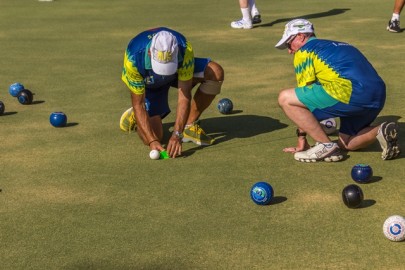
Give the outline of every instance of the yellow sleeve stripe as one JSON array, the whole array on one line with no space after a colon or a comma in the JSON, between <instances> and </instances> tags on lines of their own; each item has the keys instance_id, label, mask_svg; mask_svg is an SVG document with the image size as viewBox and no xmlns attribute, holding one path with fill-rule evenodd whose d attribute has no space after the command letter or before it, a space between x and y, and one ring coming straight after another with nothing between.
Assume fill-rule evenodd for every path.
<instances>
[{"instance_id":1,"label":"yellow sleeve stripe","mask_svg":"<svg viewBox=\"0 0 405 270\"><path fill-rule=\"evenodd\" d=\"M124 62L121 79L134 94L141 95L145 93L145 84L143 78L136 68L128 58L126 53L125 52Z\"/></svg>"},{"instance_id":2,"label":"yellow sleeve stripe","mask_svg":"<svg viewBox=\"0 0 405 270\"><path fill-rule=\"evenodd\" d=\"M191 44L187 41L186 43L187 45L184 56L182 65L178 70L178 79L181 81L187 81L192 79L193 78L194 68L194 55L193 50Z\"/></svg>"},{"instance_id":3,"label":"yellow sleeve stripe","mask_svg":"<svg viewBox=\"0 0 405 270\"><path fill-rule=\"evenodd\" d=\"M304 51L302 52L296 53L294 63L298 87L302 87L317 80L321 84L327 93L334 98L342 102L347 104L349 103L352 91L352 84L350 80L343 78L332 68L319 58L312 52L308 52Z\"/></svg>"}]
</instances>

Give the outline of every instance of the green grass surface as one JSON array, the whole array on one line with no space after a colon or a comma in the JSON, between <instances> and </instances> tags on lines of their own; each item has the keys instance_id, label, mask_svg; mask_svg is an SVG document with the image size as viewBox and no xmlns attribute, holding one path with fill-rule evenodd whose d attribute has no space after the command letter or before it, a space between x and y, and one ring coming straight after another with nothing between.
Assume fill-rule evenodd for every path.
<instances>
[{"instance_id":1,"label":"green grass surface","mask_svg":"<svg viewBox=\"0 0 405 270\"><path fill-rule=\"evenodd\" d=\"M404 158L382 162L378 143L363 151L349 153L348 159L338 163L305 164L294 161L292 156L282 152L282 148L296 143L295 128L276 104L279 90L295 85L291 56L274 48L288 20L295 17L307 17L314 23L319 37L350 42L362 50L376 68L387 84L387 104L377 122L387 119L400 121L400 137L405 138L403 75L405 60L404 34L390 34L385 29L394 3L378 1L258 1L263 21L261 26L248 31L232 30L228 24L241 15L236 1L191 1L57 0L49 3L32 0L1 0L0 5L0 99L6 104L6 115L0 116L1 158L0 165L0 255L1 269L403 269L405 243L392 243L383 236L382 224L389 215L405 215ZM120 132L118 123L121 113L130 106L129 93L120 79L124 49L131 38L144 29L165 25L180 31L190 39L196 56L212 58L224 67L226 76L221 97L232 98L237 113L228 116L220 115L213 104L203 115L203 127L219 139L216 145L203 148L186 143L183 157L173 160L152 161L148 158L149 151L134 134ZM357 163L369 163L374 169L374 182L361 186L365 195L363 208L349 210L341 200L341 189L353 182L350 177L351 167ZM270 182L276 192L273 205L261 207L250 201L249 189L258 180ZM33 105L23 106L8 94L8 85L18 81L35 93ZM64 111L68 117L68 127L56 130L48 122L52 111ZM165 121L165 130L169 129L175 119L173 112ZM170 94L171 108L175 112L176 94L175 89Z\"/></svg>"}]
</instances>

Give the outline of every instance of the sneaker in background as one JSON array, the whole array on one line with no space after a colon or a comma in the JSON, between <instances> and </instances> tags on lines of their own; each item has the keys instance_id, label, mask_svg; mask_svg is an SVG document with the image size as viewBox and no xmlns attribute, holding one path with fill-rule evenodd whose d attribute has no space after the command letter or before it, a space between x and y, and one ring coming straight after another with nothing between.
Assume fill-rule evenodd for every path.
<instances>
[{"instance_id":1,"label":"sneaker in background","mask_svg":"<svg viewBox=\"0 0 405 270\"><path fill-rule=\"evenodd\" d=\"M388 23L387 30L394 33L398 33L401 32L400 24L399 20L390 20Z\"/></svg>"},{"instance_id":2,"label":"sneaker in background","mask_svg":"<svg viewBox=\"0 0 405 270\"><path fill-rule=\"evenodd\" d=\"M258 24L262 22L261 17L261 15L259 14L255 14L257 15L252 16L252 24Z\"/></svg>"},{"instance_id":3,"label":"sneaker in background","mask_svg":"<svg viewBox=\"0 0 405 270\"><path fill-rule=\"evenodd\" d=\"M234 21L231 23L231 27L235 29L249 29L253 28L252 21L246 21L242 19L236 21Z\"/></svg>"},{"instance_id":4,"label":"sneaker in background","mask_svg":"<svg viewBox=\"0 0 405 270\"><path fill-rule=\"evenodd\" d=\"M380 125L380 126L376 137L379 142L381 147L383 151L382 150L381 158L384 160L388 160L393 159L399 156L400 152L400 151L398 143L398 127L396 123L392 122L385 122Z\"/></svg>"}]
</instances>

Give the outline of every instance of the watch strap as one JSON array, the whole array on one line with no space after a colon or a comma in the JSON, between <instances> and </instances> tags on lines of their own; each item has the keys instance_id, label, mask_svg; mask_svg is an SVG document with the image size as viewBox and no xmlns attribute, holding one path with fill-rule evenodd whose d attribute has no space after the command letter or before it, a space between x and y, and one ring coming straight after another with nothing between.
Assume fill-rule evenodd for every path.
<instances>
[{"instance_id":1,"label":"watch strap","mask_svg":"<svg viewBox=\"0 0 405 270\"><path fill-rule=\"evenodd\" d=\"M300 132L300 130L298 129L296 129L296 133L297 137L302 137L300 136L304 137L308 134L305 132Z\"/></svg>"},{"instance_id":2,"label":"watch strap","mask_svg":"<svg viewBox=\"0 0 405 270\"><path fill-rule=\"evenodd\" d=\"M173 130L172 136L174 136L180 139L184 138L183 137L183 133L179 131L175 130L174 132Z\"/></svg>"}]
</instances>

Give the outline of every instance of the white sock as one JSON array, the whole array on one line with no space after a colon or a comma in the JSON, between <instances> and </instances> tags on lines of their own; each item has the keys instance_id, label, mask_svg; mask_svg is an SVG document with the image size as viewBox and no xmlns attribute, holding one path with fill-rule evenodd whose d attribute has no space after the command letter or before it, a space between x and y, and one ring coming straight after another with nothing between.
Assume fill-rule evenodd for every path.
<instances>
[{"instance_id":1,"label":"white sock","mask_svg":"<svg viewBox=\"0 0 405 270\"><path fill-rule=\"evenodd\" d=\"M243 20L247 22L251 22L251 18L250 9L248 8L241 8L242 16L243 16Z\"/></svg>"},{"instance_id":2,"label":"white sock","mask_svg":"<svg viewBox=\"0 0 405 270\"><path fill-rule=\"evenodd\" d=\"M392 18L391 20L394 21L395 20L399 21L400 15L395 13L393 13Z\"/></svg>"}]
</instances>

